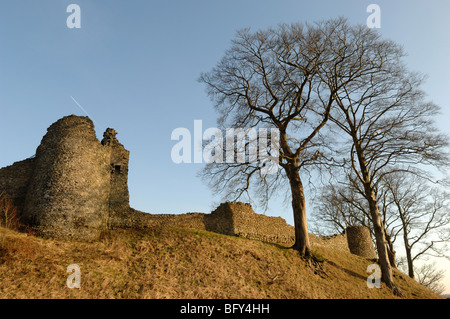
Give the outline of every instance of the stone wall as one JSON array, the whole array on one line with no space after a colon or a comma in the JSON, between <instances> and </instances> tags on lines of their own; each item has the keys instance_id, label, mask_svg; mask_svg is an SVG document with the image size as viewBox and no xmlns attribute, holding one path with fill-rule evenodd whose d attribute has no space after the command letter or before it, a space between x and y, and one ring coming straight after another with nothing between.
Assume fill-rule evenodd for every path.
<instances>
[{"instance_id":1,"label":"stone wall","mask_svg":"<svg viewBox=\"0 0 450 319\"><path fill-rule=\"evenodd\" d=\"M272 217L258 214L254 212L250 204L235 202L226 202L217 207L211 214L197 213L175 214L149 214L136 211L128 215L136 217L130 219L129 223L135 223L134 227L168 227L183 228L205 230L227 235L236 236L268 242L284 244L294 244L294 228L290 225L281 217Z\"/></svg>"},{"instance_id":2,"label":"stone wall","mask_svg":"<svg viewBox=\"0 0 450 319\"><path fill-rule=\"evenodd\" d=\"M129 151L125 149L123 145L116 138L117 133L113 128L108 128L105 132L101 144L106 148L109 155L110 185L108 228L124 227L131 226L127 224L129 211L128 171L129 157Z\"/></svg>"},{"instance_id":3,"label":"stone wall","mask_svg":"<svg viewBox=\"0 0 450 319\"><path fill-rule=\"evenodd\" d=\"M310 241L313 246L315 245L328 247L337 250L341 251L350 252L347 241L347 234L345 233L343 234L338 234L330 236L319 236L312 234L310 234Z\"/></svg>"},{"instance_id":4,"label":"stone wall","mask_svg":"<svg viewBox=\"0 0 450 319\"><path fill-rule=\"evenodd\" d=\"M206 230L222 234L258 240L266 242L288 245L294 244L295 238L295 234L294 227L290 225L282 218L263 215L255 213L250 204L235 202L227 202L220 205L210 214L198 213L176 214L149 214L135 211L128 216L135 216L133 220L136 227L170 227ZM350 252L347 241L347 234L343 234L323 237L310 234L310 240L312 247L317 245L329 247L341 251Z\"/></svg>"},{"instance_id":5,"label":"stone wall","mask_svg":"<svg viewBox=\"0 0 450 319\"><path fill-rule=\"evenodd\" d=\"M7 167L5 167L0 169L0 193L4 191L13 202L18 209L19 215L20 216L22 212L28 187L34 167L35 160L34 158L30 158L19 162L17 162Z\"/></svg>"},{"instance_id":6,"label":"stone wall","mask_svg":"<svg viewBox=\"0 0 450 319\"><path fill-rule=\"evenodd\" d=\"M128 215L129 219L127 223L129 225L133 225L130 227L157 228L165 227L182 228L202 230L206 230L205 219L206 214L202 213L169 214L150 214L138 211L132 209L132 213Z\"/></svg>"},{"instance_id":7,"label":"stone wall","mask_svg":"<svg viewBox=\"0 0 450 319\"><path fill-rule=\"evenodd\" d=\"M211 214L205 216L205 221L206 229L215 232L268 242L284 244L294 244L294 228L288 224L282 217L272 217L255 213L250 204L237 202L226 202L217 207Z\"/></svg>"},{"instance_id":8,"label":"stone wall","mask_svg":"<svg viewBox=\"0 0 450 319\"><path fill-rule=\"evenodd\" d=\"M237 202L227 202L221 204L210 214L198 213L176 214L150 214L137 211L132 209L128 216L129 219L127 224L133 227L169 227L205 230L227 235L236 236L268 242L286 245L294 245L295 237L294 227L288 224L283 218L263 215L255 213L250 204ZM367 258L376 258L376 256L368 229L362 226L350 227L345 233L329 236L318 236L310 233L310 241L312 246L324 246L337 250L352 253Z\"/></svg>"}]
</instances>

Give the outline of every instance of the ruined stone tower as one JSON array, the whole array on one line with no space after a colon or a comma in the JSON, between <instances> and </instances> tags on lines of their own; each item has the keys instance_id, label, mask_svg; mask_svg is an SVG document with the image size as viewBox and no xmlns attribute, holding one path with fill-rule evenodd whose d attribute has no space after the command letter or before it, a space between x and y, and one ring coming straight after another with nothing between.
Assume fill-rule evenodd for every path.
<instances>
[{"instance_id":1,"label":"ruined stone tower","mask_svg":"<svg viewBox=\"0 0 450 319\"><path fill-rule=\"evenodd\" d=\"M109 156L110 185L109 210L108 227L112 228L117 227L132 227L130 216L129 209L128 173L129 151L127 151L121 143L120 144L116 137L117 133L113 128L108 128L105 132L101 143L108 152Z\"/></svg>"},{"instance_id":2,"label":"ruined stone tower","mask_svg":"<svg viewBox=\"0 0 450 319\"><path fill-rule=\"evenodd\" d=\"M23 222L34 227L40 236L64 239L89 240L97 238L101 231L110 226L111 218L118 214L125 214L129 209L129 200L127 180L129 152L115 139L116 131L108 129L102 144L96 137L93 122L87 117L81 117L72 115L63 118L51 125L36 152L35 158L29 160L30 164L26 173L21 173L20 188L21 192L14 193L16 202L23 202L23 208L21 218ZM8 169L14 172L23 166L15 164ZM15 189L14 185L8 185L10 189Z\"/></svg>"},{"instance_id":3,"label":"ruined stone tower","mask_svg":"<svg viewBox=\"0 0 450 319\"><path fill-rule=\"evenodd\" d=\"M369 228L362 226L351 226L346 228L346 232L348 244L349 249L351 253L367 258L371 259L376 258L375 250L372 242Z\"/></svg>"}]
</instances>

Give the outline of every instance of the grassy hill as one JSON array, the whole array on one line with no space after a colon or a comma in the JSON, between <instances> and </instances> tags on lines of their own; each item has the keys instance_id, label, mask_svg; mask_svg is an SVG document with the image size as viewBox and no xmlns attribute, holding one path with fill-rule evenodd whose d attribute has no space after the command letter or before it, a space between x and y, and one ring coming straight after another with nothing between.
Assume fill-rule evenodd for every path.
<instances>
[{"instance_id":1,"label":"grassy hill","mask_svg":"<svg viewBox=\"0 0 450 319\"><path fill-rule=\"evenodd\" d=\"M296 298L396 298L384 285L379 289L369 289L366 284L367 267L372 261L347 253L319 246L312 247L318 262L306 262L294 251L282 246L208 232L182 229L117 230L104 234L99 242L87 243L68 242L44 239L6 229L0 229L0 298ZM441 298L402 273L395 271L395 279L405 298ZM67 276L66 269L69 264L79 264L81 271L81 289L69 289L66 284Z\"/></svg>"}]
</instances>

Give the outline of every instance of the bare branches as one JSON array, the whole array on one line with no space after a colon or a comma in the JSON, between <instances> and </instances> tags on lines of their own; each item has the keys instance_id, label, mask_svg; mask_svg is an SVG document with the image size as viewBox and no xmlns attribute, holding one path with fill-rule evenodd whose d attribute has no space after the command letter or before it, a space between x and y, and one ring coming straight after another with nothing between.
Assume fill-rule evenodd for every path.
<instances>
[{"instance_id":1,"label":"bare branches","mask_svg":"<svg viewBox=\"0 0 450 319\"><path fill-rule=\"evenodd\" d=\"M370 214L359 222L372 221L383 270L383 280L392 287L392 275L386 259L384 228L394 221L388 213L395 203L382 186L387 177L400 169L427 178L426 166L445 168L450 164L449 139L434 128L434 119L439 110L436 105L425 100L425 93L420 89L425 77L408 71L402 60L405 55L402 48L394 42L382 39L379 33L364 26L350 26L344 18L309 24L281 25L277 28L252 32L248 28L239 31L225 55L215 68L200 77L221 116L218 121L221 128L254 127L275 128L279 130L279 169L274 176L261 175L262 163L235 164L231 163L215 163L206 166L203 175L215 191L237 198L244 196L252 197L249 192L252 187L258 190L256 196L265 204L277 188L290 183L295 218L296 206L301 206L301 214L305 215L303 188L299 172L321 167L347 173L348 182L356 192L355 198L343 192L339 193L342 206L335 218L338 227L350 222L343 210L367 210ZM399 226L389 231L389 237L395 239L399 233ZM366 206L360 204L360 199L366 200ZM327 198L337 205L336 198ZM429 223L426 228L433 228L433 223Z\"/></svg>"},{"instance_id":2,"label":"bare branches","mask_svg":"<svg viewBox=\"0 0 450 319\"><path fill-rule=\"evenodd\" d=\"M6 192L2 191L0 194L0 227L3 227L16 230L21 225L19 220L17 207L14 205L12 200L8 196Z\"/></svg>"},{"instance_id":3,"label":"bare branches","mask_svg":"<svg viewBox=\"0 0 450 319\"><path fill-rule=\"evenodd\" d=\"M408 267L407 272L412 278L416 272L415 262L428 256L439 257L448 257L448 243L450 239L450 228L449 195L440 187L433 187L431 183L420 176L399 168L394 172L382 176L377 185L376 192L384 227L390 244L399 244L404 247L405 259ZM350 175L347 175L347 181L342 180L340 186L330 185L325 187L315 201L314 218L325 227L333 227L341 231L355 223L373 227L367 222L370 218L369 208L359 182ZM398 236L402 242L396 241Z\"/></svg>"},{"instance_id":4,"label":"bare branches","mask_svg":"<svg viewBox=\"0 0 450 319\"><path fill-rule=\"evenodd\" d=\"M345 23L340 20L332 23L324 23L313 26L297 24L291 25L282 25L275 29L253 32L248 29L240 30L232 42L232 46L213 70L200 76L200 81L206 84L208 94L215 103L216 109L221 113L219 124L223 130L227 127L255 127L260 125L277 128L280 132L280 150L279 165L283 168L291 166L298 170L303 166L317 163L322 142L318 132L327 124L334 100L334 92L329 90L323 81L323 69L343 61L342 57L334 56L328 45L330 33L337 32L337 26ZM221 177L215 181L221 185L220 189L227 189L231 185L237 189L227 191L230 196L246 194L250 181L257 180L257 166L253 165L246 167L225 163L219 166L228 166L219 168L209 165L203 173L210 177L214 175ZM274 186L267 182L261 178L255 185ZM273 193L267 190L261 194Z\"/></svg>"},{"instance_id":5,"label":"bare branches","mask_svg":"<svg viewBox=\"0 0 450 319\"><path fill-rule=\"evenodd\" d=\"M445 286L441 282L445 276L445 270L437 269L436 263L427 263L417 268L416 273L418 282L438 294L442 294L445 290Z\"/></svg>"}]
</instances>

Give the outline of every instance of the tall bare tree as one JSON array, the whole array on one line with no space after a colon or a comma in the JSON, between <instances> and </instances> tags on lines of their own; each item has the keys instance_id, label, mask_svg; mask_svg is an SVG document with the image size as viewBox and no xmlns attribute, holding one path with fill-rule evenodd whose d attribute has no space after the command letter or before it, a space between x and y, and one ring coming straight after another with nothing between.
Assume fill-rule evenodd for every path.
<instances>
[{"instance_id":1,"label":"tall bare tree","mask_svg":"<svg viewBox=\"0 0 450 319\"><path fill-rule=\"evenodd\" d=\"M386 237L381 218L376 191L377 180L392 169L393 164L443 164L448 162L446 155L442 150L447 144L447 139L435 133L432 119L438 109L434 104L424 102L424 93L419 89L423 78L408 71L402 62L403 50L392 41L383 40L377 32L364 26L350 26L345 19L335 19L312 24L282 25L275 29L253 32L248 29L239 32L221 61L210 72L201 74L200 81L206 84L207 90L221 116L217 122L224 131L227 127L265 127L278 128L280 136L277 174L265 175L261 173L264 163L229 163L217 162L208 164L201 173L214 189L237 198L248 193L251 186L255 186L262 201L266 201L286 179L290 187L296 239L293 247L306 257L310 254L304 189L301 177L306 168L331 161L325 148L331 149L338 144L341 148L333 151L340 156L346 151L348 155L342 166L352 169L362 187L368 206L376 240L383 281L395 290L386 244ZM326 140L323 130L329 120L333 121L338 129L350 138L349 142L337 144L330 140Z\"/></svg>"},{"instance_id":2,"label":"tall bare tree","mask_svg":"<svg viewBox=\"0 0 450 319\"><path fill-rule=\"evenodd\" d=\"M336 32L335 25L339 23L334 21L315 25L304 25L300 24L282 25L275 29L252 32L248 29L240 30L222 60L210 72L201 74L200 81L206 84L208 93L215 102L215 106L221 115L218 121L219 127L224 130L228 128L268 127L279 129L279 155L276 161L278 168L275 174L261 174L264 164L261 160L255 163L209 163L201 173L215 190L224 192L235 199L249 192L250 185L256 186L260 200L265 203L276 189L286 184L282 181L289 181L295 229L295 243L293 247L303 256L310 256L310 246L306 216L306 206L304 190L300 172L308 165L313 165L320 153L321 142L320 131L328 120L336 89L330 90L324 82L324 69L336 67L344 61L330 49L330 38ZM350 76L349 81L354 78Z\"/></svg>"},{"instance_id":3,"label":"tall bare tree","mask_svg":"<svg viewBox=\"0 0 450 319\"><path fill-rule=\"evenodd\" d=\"M425 255L433 255L436 257L445 257L447 249L446 245L450 239L450 213L448 208L449 204L449 195L441 189L429 185L422 179L416 176L402 172L397 172L386 177L383 183L385 188L389 193L393 205L391 215L399 216L399 232L402 231L403 242L405 250L408 269L408 275L413 279L415 275L414 266L414 262Z\"/></svg>"},{"instance_id":4,"label":"tall bare tree","mask_svg":"<svg viewBox=\"0 0 450 319\"><path fill-rule=\"evenodd\" d=\"M421 89L424 77L408 71L403 62L404 53L401 47L392 41L382 40L378 33L363 26L351 27L343 24L339 37L334 38L333 46L339 54L346 58L347 63L336 70L331 70L328 84L331 90L336 90L335 96L338 107L330 114L330 118L349 138L348 142L340 145L342 149L347 150L348 155L344 164L353 170L367 200L377 246L377 250L382 273L382 280L390 287L398 291L393 281L391 265L389 261L385 232L376 191L379 179L394 170L399 165L410 167L431 165L439 167L448 165L448 138L438 132L434 124L434 119L439 110L435 104L425 101L425 94ZM348 82L348 74L360 75L355 81Z\"/></svg>"}]
</instances>

